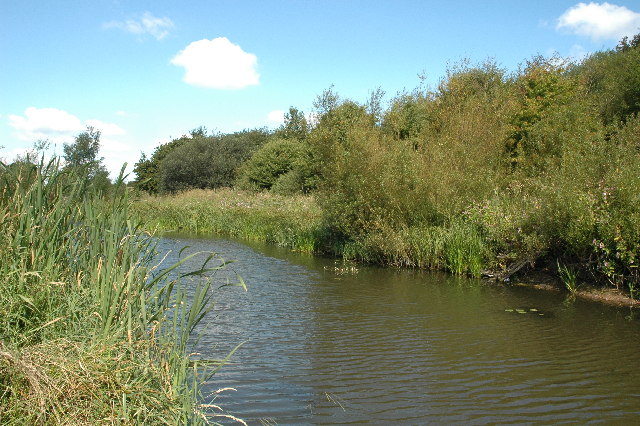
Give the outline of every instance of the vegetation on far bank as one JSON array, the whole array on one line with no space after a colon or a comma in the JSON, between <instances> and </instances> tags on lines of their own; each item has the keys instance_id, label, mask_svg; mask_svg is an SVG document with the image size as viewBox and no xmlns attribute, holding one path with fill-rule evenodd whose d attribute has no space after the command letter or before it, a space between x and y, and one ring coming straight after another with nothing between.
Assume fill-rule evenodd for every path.
<instances>
[{"instance_id":1,"label":"vegetation on far bank","mask_svg":"<svg viewBox=\"0 0 640 426\"><path fill-rule=\"evenodd\" d=\"M94 178L98 163L84 162L62 168L56 161L35 163L27 159L9 166L0 163L0 274L3 278L0 315L0 423L4 425L75 424L204 424L212 413L204 404L199 386L214 370L217 364L188 355L191 332L211 307L210 282L205 280L196 285L194 297L188 300L181 281L170 273L177 265L162 267L154 249L154 239L141 228L129 209L128 191L121 179L109 186L109 197L104 194L101 180Z\"/></svg>"},{"instance_id":2,"label":"vegetation on far bank","mask_svg":"<svg viewBox=\"0 0 640 426\"><path fill-rule=\"evenodd\" d=\"M511 75L492 62L474 65L464 62L452 67L436 87L400 93L385 104L382 89L374 91L364 104L341 98L331 87L316 99L311 122L297 109L291 108L282 127L256 141L257 131L231 135L209 135L201 128L184 138L165 144L136 164L137 186L153 194L172 195L172 189L212 189L222 187L208 173L216 173L208 164L227 160L236 165L228 176L236 188L259 193L255 198L309 194L315 199L313 230L302 227L304 235L314 235L307 247L369 262L442 269L475 275L488 271L502 278L531 267L545 267L573 280L587 280L635 292L640 282L637 264L640 249L640 35L623 41L614 49L596 53L579 62L540 57L533 58ZM223 208L224 203L212 200L207 207L196 203L201 193L192 192L164 200L144 201L158 206L144 214L166 223L171 222L162 215L179 215L199 223L191 230L223 232L242 237L255 231L239 231L241 218L255 219L251 209ZM295 239L268 230L268 240ZM231 139L244 148L230 151L228 144ZM208 216L213 223L219 219L233 225L205 224ZM181 181L177 169L190 179ZM279 217L273 225L286 226ZM290 221L301 222L292 214Z\"/></svg>"},{"instance_id":3,"label":"vegetation on far bank","mask_svg":"<svg viewBox=\"0 0 640 426\"><path fill-rule=\"evenodd\" d=\"M266 192L258 193L234 190L229 188L222 188L215 190L204 190L196 189L184 192L168 197L143 196L132 206L138 217L145 218L146 228L172 232L180 232L223 235L248 240L261 241L302 252L313 253L322 251L318 245L322 240L321 213L312 197L302 195L282 196Z\"/></svg>"}]
</instances>

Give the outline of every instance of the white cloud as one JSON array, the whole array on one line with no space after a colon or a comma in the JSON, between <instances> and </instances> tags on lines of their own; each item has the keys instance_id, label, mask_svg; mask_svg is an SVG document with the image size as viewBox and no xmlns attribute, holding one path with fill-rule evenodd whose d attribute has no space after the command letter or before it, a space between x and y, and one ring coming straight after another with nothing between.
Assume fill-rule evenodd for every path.
<instances>
[{"instance_id":1,"label":"white cloud","mask_svg":"<svg viewBox=\"0 0 640 426\"><path fill-rule=\"evenodd\" d=\"M17 131L17 137L22 140L32 142L43 139L48 139L54 142L60 142L68 139L68 137L82 131L85 127L79 118L65 111L54 108L40 108L30 107L25 110L24 116L13 115L9 115L9 125Z\"/></svg>"},{"instance_id":2,"label":"white cloud","mask_svg":"<svg viewBox=\"0 0 640 426\"><path fill-rule=\"evenodd\" d=\"M225 37L220 37L212 40L204 39L190 43L185 49L181 51L171 60L172 64L184 67L185 71L184 81L188 84L201 87L219 89L238 89L259 84L259 75L257 71L257 57L253 54L247 53L239 46L231 42Z\"/></svg>"},{"instance_id":3,"label":"white cloud","mask_svg":"<svg viewBox=\"0 0 640 426\"><path fill-rule=\"evenodd\" d=\"M273 110L267 114L267 120L272 123L279 124L277 125L284 123L284 111L280 110Z\"/></svg>"},{"instance_id":4,"label":"white cloud","mask_svg":"<svg viewBox=\"0 0 640 426\"><path fill-rule=\"evenodd\" d=\"M116 124L112 123L106 123L101 120L91 119L89 120L85 120L85 124L88 126L94 127L95 129L100 130L103 136L109 136L122 135L126 133L121 127Z\"/></svg>"},{"instance_id":5,"label":"white cloud","mask_svg":"<svg viewBox=\"0 0 640 426\"><path fill-rule=\"evenodd\" d=\"M590 37L594 40L605 39L619 40L626 36L633 36L638 30L640 26L640 13L635 12L625 7L607 3L597 3L591 2L587 4L581 2L567 10L558 20L556 27L559 30L565 30L578 35Z\"/></svg>"},{"instance_id":6,"label":"white cloud","mask_svg":"<svg viewBox=\"0 0 640 426\"><path fill-rule=\"evenodd\" d=\"M40 140L48 140L54 143L71 142L76 135L85 130L87 126L91 126L101 131L103 137L118 136L126 134L125 130L116 124L112 123L108 123L95 119L90 119L83 121L79 118L63 110L52 108L43 108L29 107L24 111L24 116L16 115L9 115L9 125L15 129L17 138L24 141L33 142Z\"/></svg>"},{"instance_id":7,"label":"white cloud","mask_svg":"<svg viewBox=\"0 0 640 426\"><path fill-rule=\"evenodd\" d=\"M165 38L169 33L169 31L175 27L174 23L167 17L160 18L154 16L149 12L145 12L139 20L130 19L125 21L113 21L103 24L103 28L117 28L129 33L141 36L150 35L159 40Z\"/></svg>"},{"instance_id":8,"label":"white cloud","mask_svg":"<svg viewBox=\"0 0 640 426\"><path fill-rule=\"evenodd\" d=\"M63 110L52 108L43 108L29 107L25 111L23 116L17 115L8 115L9 125L15 129L17 138L30 144L39 140L46 140L58 146L64 143L72 143L77 135L85 130L90 125L101 132L100 143L101 147L99 156L104 157L104 163L112 177L116 177L124 162L128 162L128 170L130 171L136 158L132 157L135 148L121 139L126 133L125 129L114 123L110 123L95 119L83 120ZM8 153L13 158L33 152L32 148L15 148ZM51 146L47 153L51 154L55 146Z\"/></svg>"}]
</instances>

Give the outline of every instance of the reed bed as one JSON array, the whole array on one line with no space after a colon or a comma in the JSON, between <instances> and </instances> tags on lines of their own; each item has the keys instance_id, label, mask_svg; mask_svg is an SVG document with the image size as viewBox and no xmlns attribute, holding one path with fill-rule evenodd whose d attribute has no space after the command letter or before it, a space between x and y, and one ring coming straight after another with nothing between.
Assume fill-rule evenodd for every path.
<instances>
[{"instance_id":1,"label":"reed bed","mask_svg":"<svg viewBox=\"0 0 640 426\"><path fill-rule=\"evenodd\" d=\"M83 176L61 170L56 161L17 168L0 165L0 274L3 278L0 302L0 424L204 424L223 412L207 410L200 392L200 383L210 377L220 363L199 360L187 354L193 330L211 308L211 281L198 279L193 297L187 299L184 286L175 273L186 258L168 268L158 265L152 236L144 232L129 210L128 193L120 177L111 196L105 197L89 185ZM189 275L200 275L211 270L210 262Z\"/></svg>"}]
</instances>

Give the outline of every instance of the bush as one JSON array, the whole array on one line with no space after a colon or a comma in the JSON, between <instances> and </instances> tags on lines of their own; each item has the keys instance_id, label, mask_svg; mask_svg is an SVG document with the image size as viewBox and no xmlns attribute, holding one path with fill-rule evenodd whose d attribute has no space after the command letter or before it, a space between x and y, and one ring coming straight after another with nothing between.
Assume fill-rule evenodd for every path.
<instances>
[{"instance_id":1,"label":"bush","mask_svg":"<svg viewBox=\"0 0 640 426\"><path fill-rule=\"evenodd\" d=\"M309 126L302 113L292 108L283 127L276 132L277 138L265 145L241 168L240 187L286 194L313 190L322 211L322 237L325 250L366 261L448 269L455 272L478 274L482 266L510 273L527 262L543 265L581 265L581 269L613 285L635 287L639 284L637 263L640 249L640 180L639 168L640 58L640 35L621 42L617 49L596 54L579 64L536 56L510 77L492 61L472 66L467 60L453 66L434 89L422 88L398 95L384 112L381 106L381 90L374 92L368 105L342 99L330 88L314 102L316 120Z\"/></svg>"},{"instance_id":2,"label":"bush","mask_svg":"<svg viewBox=\"0 0 640 426\"><path fill-rule=\"evenodd\" d=\"M243 189L269 190L282 176L292 171L303 158L305 148L302 142L294 139L272 139L255 152L251 158L243 165L239 171L238 186ZM295 175L291 174L289 180L290 187L294 182ZM302 191L301 183L296 192Z\"/></svg>"},{"instance_id":3,"label":"bush","mask_svg":"<svg viewBox=\"0 0 640 426\"><path fill-rule=\"evenodd\" d=\"M191 139L185 136L171 141L156 147L150 159L143 153L139 161L134 166L133 172L137 175L133 184L136 189L144 191L151 194L157 194L160 190L160 165L170 152L171 152Z\"/></svg>"},{"instance_id":4,"label":"bush","mask_svg":"<svg viewBox=\"0 0 640 426\"><path fill-rule=\"evenodd\" d=\"M609 125L615 125L640 112L640 47L637 43L637 35L634 42L630 43L624 40L618 45L617 49L595 53L584 61L577 71L578 75L585 80L585 85L588 90L588 98L596 107L604 124Z\"/></svg>"},{"instance_id":5,"label":"bush","mask_svg":"<svg viewBox=\"0 0 640 426\"><path fill-rule=\"evenodd\" d=\"M159 169L160 173L159 188L160 192L175 192L192 188L196 188L203 189L208 187L213 171L211 166L213 161L213 153L210 147L212 140L208 138L197 138L188 141L171 151L162 162Z\"/></svg>"},{"instance_id":6,"label":"bush","mask_svg":"<svg viewBox=\"0 0 640 426\"><path fill-rule=\"evenodd\" d=\"M266 142L268 135L266 131L260 130L253 130L218 136L198 136L185 140L178 146L171 150L161 162L159 166L159 192L175 192L190 189L198 189L228 187L232 186L236 179L238 168L251 156L253 152Z\"/></svg>"}]
</instances>

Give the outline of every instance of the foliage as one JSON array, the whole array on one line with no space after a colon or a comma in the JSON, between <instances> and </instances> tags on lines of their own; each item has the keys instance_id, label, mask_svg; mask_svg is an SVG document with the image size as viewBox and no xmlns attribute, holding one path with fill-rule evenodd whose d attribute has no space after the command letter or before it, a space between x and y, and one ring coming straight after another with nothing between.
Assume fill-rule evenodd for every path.
<instances>
[{"instance_id":1,"label":"foliage","mask_svg":"<svg viewBox=\"0 0 640 426\"><path fill-rule=\"evenodd\" d=\"M62 173L56 160L3 177L4 186L0 192L1 243L0 248L0 272L4 278L0 301L3 307L0 313L0 424L195 424L204 423L199 398L198 378L213 372L187 354L190 333L210 308L210 282L196 285L194 297L188 300L180 281L169 275L179 264L162 270L155 264L154 239L143 232L130 212L127 191L117 191L108 199L88 185L84 175L67 170ZM122 177L115 184L123 186Z\"/></svg>"},{"instance_id":2,"label":"foliage","mask_svg":"<svg viewBox=\"0 0 640 426\"><path fill-rule=\"evenodd\" d=\"M213 151L209 146L215 140L208 138L197 137L187 141L181 146L175 149L164 158L160 166L159 175L159 188L160 192L175 192L192 188L206 188L209 184L212 174L211 164L213 160Z\"/></svg>"},{"instance_id":3,"label":"foliage","mask_svg":"<svg viewBox=\"0 0 640 426\"><path fill-rule=\"evenodd\" d=\"M430 127L435 125L434 120L432 116L435 105L432 101L431 94L416 91L413 93L403 93L399 95L393 100L389 109L384 113L382 125L386 132L390 134L396 139L404 140L407 139L418 138L422 133L424 127L429 126Z\"/></svg>"},{"instance_id":4,"label":"foliage","mask_svg":"<svg viewBox=\"0 0 640 426\"><path fill-rule=\"evenodd\" d=\"M236 178L237 169L247 160L256 149L266 142L268 135L265 130L246 130L238 133L214 136L203 136L197 133L190 138L184 138L169 149L163 151L163 157L153 160L158 164L157 179L157 188L159 192L174 192L194 188L215 188L232 186Z\"/></svg>"},{"instance_id":5,"label":"foliage","mask_svg":"<svg viewBox=\"0 0 640 426\"><path fill-rule=\"evenodd\" d=\"M236 171L241 164L246 161L257 148L267 141L267 132L260 130L240 132L216 137L195 137L169 154L165 159L160 168L160 190L166 192L173 192L193 188L205 189L206 188L230 187L236 179Z\"/></svg>"},{"instance_id":6,"label":"foliage","mask_svg":"<svg viewBox=\"0 0 640 426\"><path fill-rule=\"evenodd\" d=\"M341 100L339 95L334 91L334 87L332 84L329 88L324 90L313 102L313 106L320 120L324 117L329 115L332 111L334 109L339 105Z\"/></svg>"},{"instance_id":7,"label":"foliage","mask_svg":"<svg viewBox=\"0 0 640 426\"><path fill-rule=\"evenodd\" d=\"M195 135L201 136L205 136L201 130L204 130L201 128L192 130L191 137L187 136L183 136L166 143L162 144L155 148L153 153L149 159L143 152L140 159L134 166L133 172L137 175L133 185L138 189L153 194L157 194L160 190L160 165L170 152L181 146Z\"/></svg>"},{"instance_id":8,"label":"foliage","mask_svg":"<svg viewBox=\"0 0 640 426\"><path fill-rule=\"evenodd\" d=\"M299 141L283 139L274 139L262 146L243 166L241 171L240 186L247 189L251 188L255 188L259 190L266 189L270 189L278 178L290 171L293 167L293 163L301 157L301 152L302 146Z\"/></svg>"},{"instance_id":9,"label":"foliage","mask_svg":"<svg viewBox=\"0 0 640 426\"><path fill-rule=\"evenodd\" d=\"M639 38L637 34L631 41L623 39L615 50L598 52L587 58L577 71L578 75L584 80L584 84L587 90L588 99L596 108L604 125L615 125L640 112L640 47L638 42Z\"/></svg>"},{"instance_id":10,"label":"foliage","mask_svg":"<svg viewBox=\"0 0 640 426\"><path fill-rule=\"evenodd\" d=\"M72 144L64 144L63 147L65 166L67 169L83 175L92 182L93 186L104 192L108 192L111 186L111 182L109 179L109 174L102 162L104 158L99 157L100 141L101 132L89 125L85 131L76 136Z\"/></svg>"},{"instance_id":11,"label":"foliage","mask_svg":"<svg viewBox=\"0 0 640 426\"><path fill-rule=\"evenodd\" d=\"M63 144L64 159L67 166L72 167L87 167L90 177L103 159L98 157L100 146L100 140L101 132L91 127L87 127L87 130L79 134L75 139L73 144Z\"/></svg>"},{"instance_id":12,"label":"foliage","mask_svg":"<svg viewBox=\"0 0 640 426\"><path fill-rule=\"evenodd\" d=\"M567 265L561 265L558 260L557 265L558 273L561 280L567 290L573 296L576 294L580 287L578 283L577 273Z\"/></svg>"},{"instance_id":13,"label":"foliage","mask_svg":"<svg viewBox=\"0 0 640 426\"><path fill-rule=\"evenodd\" d=\"M309 126L303 112L294 107L290 107L288 112L284 114L284 124L275 132L275 136L285 139L293 139L302 141L306 138L309 132Z\"/></svg>"},{"instance_id":14,"label":"foliage","mask_svg":"<svg viewBox=\"0 0 640 426\"><path fill-rule=\"evenodd\" d=\"M568 65L556 57L548 58L538 56L527 62L525 69L516 77L515 81L518 106L510 121L513 129L507 140L506 149L511 158L512 164L517 165L527 160L536 161L541 153L536 149L535 142L531 140L531 131L534 126L568 102L576 93L574 81L566 76Z\"/></svg>"},{"instance_id":15,"label":"foliage","mask_svg":"<svg viewBox=\"0 0 640 426\"><path fill-rule=\"evenodd\" d=\"M146 218L148 227L157 227L166 231L215 234L266 242L304 252L319 252L323 241L320 212L312 197L300 195L283 197L269 192L246 192L222 188L215 190L191 190L179 194L160 197L147 197L134 204L134 208L140 217Z\"/></svg>"},{"instance_id":16,"label":"foliage","mask_svg":"<svg viewBox=\"0 0 640 426\"><path fill-rule=\"evenodd\" d=\"M272 139L252 155L250 159L242 165L239 171L238 185L240 189L257 190L267 190L271 189L282 194L290 194L308 191L308 182L311 177L306 175L305 168L309 153L307 143L294 139Z\"/></svg>"},{"instance_id":17,"label":"foliage","mask_svg":"<svg viewBox=\"0 0 640 426\"><path fill-rule=\"evenodd\" d=\"M640 164L637 147L637 119L627 111L624 124L613 128L591 97L594 89L585 77L605 66L612 66L607 77L614 77L611 55L631 55L635 48L630 46L600 57L595 56L581 64L564 63L555 58L534 57L520 72L506 79L504 71L489 62L472 68L467 62L454 66L434 91L404 93L393 99L379 129L367 115L366 108L329 92L322 96L319 125L308 135L321 170L318 197L329 230L363 260L435 267L462 273L454 253L445 254L447 238L468 243L477 239L479 262L470 270L493 269L507 276L524 265L549 262L562 252L567 261L591 267L594 273L614 285L636 286L638 242L637 196L640 183L631 170ZM476 230L461 240L454 238L460 226ZM426 228L433 241L442 241L437 249L420 237ZM627 89L611 86L614 91L629 93Z\"/></svg>"},{"instance_id":18,"label":"foliage","mask_svg":"<svg viewBox=\"0 0 640 426\"><path fill-rule=\"evenodd\" d=\"M599 52L580 62L535 56L510 76L492 60L474 65L465 60L451 66L435 88L419 87L412 91L400 93L383 108L383 91L378 88L364 104L340 97L331 86L314 101L313 122L304 129L303 114L291 108L284 126L240 168L240 187L289 194L302 189L312 193L323 215L314 248L361 261L441 269L476 275L483 272L505 278L530 265L558 271L558 258L604 284L635 291L640 283L637 264L640 251L640 146L640 48L640 35L622 40L616 49Z\"/></svg>"}]
</instances>

